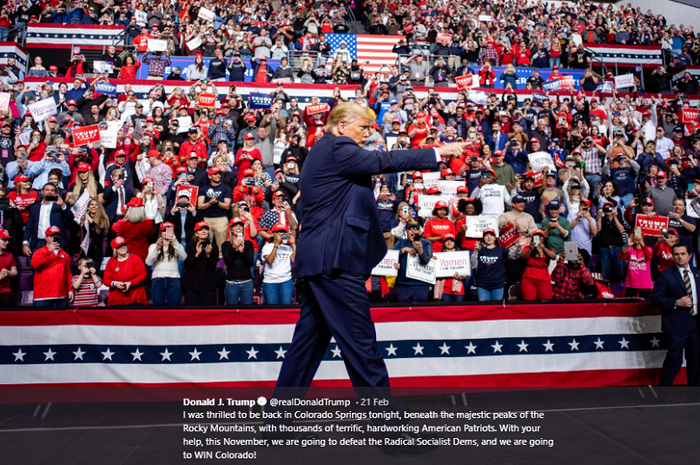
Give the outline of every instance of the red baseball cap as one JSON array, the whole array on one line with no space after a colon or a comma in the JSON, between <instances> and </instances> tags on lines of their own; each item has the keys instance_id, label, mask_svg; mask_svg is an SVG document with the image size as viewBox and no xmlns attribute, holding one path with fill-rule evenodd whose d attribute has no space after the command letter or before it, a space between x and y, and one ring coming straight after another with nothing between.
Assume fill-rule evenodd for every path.
<instances>
[{"instance_id":1,"label":"red baseball cap","mask_svg":"<svg viewBox=\"0 0 700 465\"><path fill-rule=\"evenodd\" d=\"M168 222L165 222L161 223L159 228L161 232L162 231L166 230L166 228L171 227L175 228L174 227L173 223Z\"/></svg>"},{"instance_id":2,"label":"red baseball cap","mask_svg":"<svg viewBox=\"0 0 700 465\"><path fill-rule=\"evenodd\" d=\"M271 229L272 233L281 231L288 232L289 232L287 226L280 223L276 223Z\"/></svg>"},{"instance_id":3,"label":"red baseball cap","mask_svg":"<svg viewBox=\"0 0 700 465\"><path fill-rule=\"evenodd\" d=\"M30 178L27 177L27 176L20 174L14 178L15 185L16 184L19 182L28 182Z\"/></svg>"},{"instance_id":4,"label":"red baseball cap","mask_svg":"<svg viewBox=\"0 0 700 465\"><path fill-rule=\"evenodd\" d=\"M255 138L254 134L252 133L246 133L244 136L244 140L251 140Z\"/></svg>"},{"instance_id":5,"label":"red baseball cap","mask_svg":"<svg viewBox=\"0 0 700 465\"><path fill-rule=\"evenodd\" d=\"M176 170L176 174L187 173L187 168L183 167L178 167Z\"/></svg>"},{"instance_id":6,"label":"red baseball cap","mask_svg":"<svg viewBox=\"0 0 700 465\"><path fill-rule=\"evenodd\" d=\"M144 205L143 200L141 197L134 197L127 203L127 207L136 207L136 208L145 206Z\"/></svg>"},{"instance_id":7,"label":"red baseball cap","mask_svg":"<svg viewBox=\"0 0 700 465\"><path fill-rule=\"evenodd\" d=\"M0 232L0 239L12 239L7 230L1 229Z\"/></svg>"},{"instance_id":8,"label":"red baseball cap","mask_svg":"<svg viewBox=\"0 0 700 465\"><path fill-rule=\"evenodd\" d=\"M195 224L194 231L196 232L204 228L210 229L210 227L208 223L204 221L202 221Z\"/></svg>"},{"instance_id":9,"label":"red baseball cap","mask_svg":"<svg viewBox=\"0 0 700 465\"><path fill-rule=\"evenodd\" d=\"M123 237L119 236L117 237L111 241L111 245L112 249L116 249L122 246L127 245L127 240Z\"/></svg>"},{"instance_id":10,"label":"red baseball cap","mask_svg":"<svg viewBox=\"0 0 700 465\"><path fill-rule=\"evenodd\" d=\"M147 177L142 180L142 184L146 184L150 182L154 182L153 178Z\"/></svg>"},{"instance_id":11,"label":"red baseball cap","mask_svg":"<svg viewBox=\"0 0 700 465\"><path fill-rule=\"evenodd\" d=\"M439 194L440 192L439 188L436 186L435 186L428 188L427 191L428 194Z\"/></svg>"},{"instance_id":12,"label":"red baseball cap","mask_svg":"<svg viewBox=\"0 0 700 465\"><path fill-rule=\"evenodd\" d=\"M57 118L54 116L50 116L48 119L49 122L57 122Z\"/></svg>"},{"instance_id":13,"label":"red baseball cap","mask_svg":"<svg viewBox=\"0 0 700 465\"><path fill-rule=\"evenodd\" d=\"M246 225L243 219L239 217L233 217L229 223L229 229L235 225L236 224Z\"/></svg>"},{"instance_id":14,"label":"red baseball cap","mask_svg":"<svg viewBox=\"0 0 700 465\"><path fill-rule=\"evenodd\" d=\"M276 191L272 196L272 198L273 200L278 197L280 196L285 197L285 194L281 191Z\"/></svg>"},{"instance_id":15,"label":"red baseball cap","mask_svg":"<svg viewBox=\"0 0 700 465\"><path fill-rule=\"evenodd\" d=\"M661 171L660 171L656 173L656 178L666 178L667 176L665 172Z\"/></svg>"},{"instance_id":16,"label":"red baseball cap","mask_svg":"<svg viewBox=\"0 0 700 465\"><path fill-rule=\"evenodd\" d=\"M443 242L448 240L452 240L455 241L455 237L453 234L449 233L442 236L442 240Z\"/></svg>"},{"instance_id":17,"label":"red baseball cap","mask_svg":"<svg viewBox=\"0 0 700 465\"><path fill-rule=\"evenodd\" d=\"M494 156L503 156L503 151L501 150L497 150L494 152Z\"/></svg>"},{"instance_id":18,"label":"red baseball cap","mask_svg":"<svg viewBox=\"0 0 700 465\"><path fill-rule=\"evenodd\" d=\"M78 172L87 172L91 170L91 166L89 164L85 163L80 163L78 166Z\"/></svg>"},{"instance_id":19,"label":"red baseball cap","mask_svg":"<svg viewBox=\"0 0 700 465\"><path fill-rule=\"evenodd\" d=\"M412 175L412 176L414 180L418 178L421 179L423 179L423 173L420 171L415 171Z\"/></svg>"},{"instance_id":20,"label":"red baseball cap","mask_svg":"<svg viewBox=\"0 0 700 465\"><path fill-rule=\"evenodd\" d=\"M244 170L243 171L243 177L252 176L254 176L254 170L250 169L246 169Z\"/></svg>"},{"instance_id":21,"label":"red baseball cap","mask_svg":"<svg viewBox=\"0 0 700 465\"><path fill-rule=\"evenodd\" d=\"M486 229L484 229L482 233L482 237L489 233L494 235L495 237L496 235L496 233L494 229L488 228Z\"/></svg>"},{"instance_id":22,"label":"red baseball cap","mask_svg":"<svg viewBox=\"0 0 700 465\"><path fill-rule=\"evenodd\" d=\"M591 207L591 201L588 199L583 199L580 201L586 205L586 206Z\"/></svg>"},{"instance_id":23,"label":"red baseball cap","mask_svg":"<svg viewBox=\"0 0 700 465\"><path fill-rule=\"evenodd\" d=\"M120 149L116 151L114 156L116 157L114 158L123 156L125 157L127 155L125 150L121 149Z\"/></svg>"},{"instance_id":24,"label":"red baseball cap","mask_svg":"<svg viewBox=\"0 0 700 465\"><path fill-rule=\"evenodd\" d=\"M459 186L456 191L458 193L468 193L468 189L467 186Z\"/></svg>"},{"instance_id":25,"label":"red baseball cap","mask_svg":"<svg viewBox=\"0 0 700 465\"><path fill-rule=\"evenodd\" d=\"M252 121L256 121L256 117L254 115L250 114L248 114L245 118L245 120L249 122Z\"/></svg>"},{"instance_id":26,"label":"red baseball cap","mask_svg":"<svg viewBox=\"0 0 700 465\"><path fill-rule=\"evenodd\" d=\"M146 119L146 122L153 122L155 121L153 117L152 116L148 116Z\"/></svg>"},{"instance_id":27,"label":"red baseball cap","mask_svg":"<svg viewBox=\"0 0 700 465\"><path fill-rule=\"evenodd\" d=\"M76 101L71 99L67 102L67 106L74 105L76 105Z\"/></svg>"},{"instance_id":28,"label":"red baseball cap","mask_svg":"<svg viewBox=\"0 0 700 465\"><path fill-rule=\"evenodd\" d=\"M426 116L424 112L418 112L416 115L417 119L418 118L424 117L423 118Z\"/></svg>"},{"instance_id":29,"label":"red baseball cap","mask_svg":"<svg viewBox=\"0 0 700 465\"><path fill-rule=\"evenodd\" d=\"M210 176L214 174L220 174L221 172L220 168L219 168L215 166L215 167L210 168L208 171L208 176Z\"/></svg>"},{"instance_id":30,"label":"red baseball cap","mask_svg":"<svg viewBox=\"0 0 700 465\"><path fill-rule=\"evenodd\" d=\"M159 151L155 150L150 150L148 154L148 157L155 157L159 158L161 157L161 153Z\"/></svg>"},{"instance_id":31,"label":"red baseball cap","mask_svg":"<svg viewBox=\"0 0 700 465\"><path fill-rule=\"evenodd\" d=\"M448 203L442 200L440 200L435 203L434 208L436 210L444 208L448 208Z\"/></svg>"},{"instance_id":32,"label":"red baseball cap","mask_svg":"<svg viewBox=\"0 0 700 465\"><path fill-rule=\"evenodd\" d=\"M51 226L45 230L45 236L59 235L61 234L61 230L59 227L55 226Z\"/></svg>"},{"instance_id":33,"label":"red baseball cap","mask_svg":"<svg viewBox=\"0 0 700 465\"><path fill-rule=\"evenodd\" d=\"M441 173L441 177L445 177L448 175L454 175L454 172L449 168L445 168Z\"/></svg>"}]
</instances>

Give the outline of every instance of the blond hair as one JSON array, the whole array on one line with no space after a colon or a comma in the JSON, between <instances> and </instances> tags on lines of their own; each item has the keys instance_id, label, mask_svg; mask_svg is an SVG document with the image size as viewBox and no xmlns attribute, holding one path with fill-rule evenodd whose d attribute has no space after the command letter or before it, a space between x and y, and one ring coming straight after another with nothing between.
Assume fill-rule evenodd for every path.
<instances>
[{"instance_id":1,"label":"blond hair","mask_svg":"<svg viewBox=\"0 0 700 465\"><path fill-rule=\"evenodd\" d=\"M326 122L325 131L328 133L332 132L335 127L342 121L350 123L360 119L366 119L371 123L375 121L375 119L367 109L357 103L351 102L343 102L335 107L330 114Z\"/></svg>"}]
</instances>

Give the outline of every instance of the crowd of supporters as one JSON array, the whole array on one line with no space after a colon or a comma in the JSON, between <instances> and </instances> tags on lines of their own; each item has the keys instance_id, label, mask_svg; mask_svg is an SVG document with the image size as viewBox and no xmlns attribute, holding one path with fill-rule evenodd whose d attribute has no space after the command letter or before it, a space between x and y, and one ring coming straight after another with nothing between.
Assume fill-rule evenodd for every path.
<instances>
[{"instance_id":1,"label":"crowd of supporters","mask_svg":"<svg viewBox=\"0 0 700 465\"><path fill-rule=\"evenodd\" d=\"M377 118L365 148L378 151L435 146L455 141L469 144L462 155L444 160L438 171L440 180L460 182L456 191L441 192L435 174L416 172L375 176L375 194L388 248L398 250L397 277L371 276L366 287L375 301L475 300L576 298L614 294L647 297L655 275L672 265L671 246L680 241L697 254L699 239L695 218L700 217L700 125L682 116L691 103L685 94L643 97L640 80L631 94L555 93L542 100L527 98L519 102L507 88L517 86L511 78L504 91L476 104L462 91L455 101L445 102L439 89L474 62L488 72L490 66L508 64L507 75L520 66L588 68L589 56L577 54L582 42L653 44L669 51L668 75L697 59L693 29L667 25L663 17L630 9L581 3L545 12L543 4L393 4L371 0L353 9L337 3L291 4L189 2L136 4L136 9L147 13L148 27L138 27L132 5L79 3L21 7L15 11L3 10L8 29L18 21L92 24L124 24L138 50L148 38L167 38L170 52L119 57L112 46L107 51L114 70L85 79L92 66L75 48L65 72L74 82L24 83L24 76L51 77L59 70L45 69L39 56L25 73L11 57L0 78L12 101L0 124L0 225L0 305L9 306L28 288L21 271L33 268L33 303L38 306L147 304L153 305L286 304L296 300L293 272L298 235L303 233L299 181L309 149L324 133L325 118L336 105L349 99L369 108ZM275 57L275 47L314 51L334 62L328 81L358 84L353 92L335 90L327 110L312 113L297 96L278 81L269 110L250 109L233 83L221 94L215 81L241 81L240 56L253 56L255 81L305 79L269 71L264 60ZM345 32L352 12L373 34L405 34L409 40L396 43L397 62L376 75L366 75L341 52L332 56L324 47L323 32ZM181 85L168 92L160 82L140 96L127 83L116 99L96 92L98 82L134 77L140 63L149 60L149 79L178 79L179 69L164 75L170 54L214 56L218 75L197 56ZM424 266L439 252L471 251L471 274L438 279L434 285L407 276L409 259L417 257ZM98 144L74 145L73 130L92 124L119 126L115 149ZM59 112L43 121L34 121L27 105L52 96ZM637 228L637 215L667 217L669 225L657 234ZM434 73L412 48L418 39L430 42ZM201 6L216 12L223 22L214 29L197 14ZM511 224L520 238L503 248L497 236ZM469 217L493 217L497 226L477 230ZM218 95L215 109L196 105L202 93ZM581 81L582 87L603 80L590 69ZM188 51L186 43L200 33L202 48ZM549 160L544 167L535 164L530 155L544 153ZM310 59L308 74L318 83L317 60ZM528 81L529 88L542 88L537 72ZM566 259L567 243L575 243L578 251ZM692 77L683 84L687 93L697 84ZM412 87L430 84L425 95ZM479 15L490 15L491 21L476 21Z\"/></svg>"}]
</instances>

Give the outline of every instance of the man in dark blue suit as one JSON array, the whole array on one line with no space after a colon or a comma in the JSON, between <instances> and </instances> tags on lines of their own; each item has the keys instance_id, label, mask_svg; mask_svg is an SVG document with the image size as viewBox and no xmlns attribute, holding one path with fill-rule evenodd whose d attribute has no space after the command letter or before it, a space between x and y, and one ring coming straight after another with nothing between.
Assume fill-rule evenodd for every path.
<instances>
[{"instance_id":1,"label":"man in dark blue suit","mask_svg":"<svg viewBox=\"0 0 700 465\"><path fill-rule=\"evenodd\" d=\"M672 249L675 266L664 271L658 278L655 283L651 298L653 302L662 308L662 329L666 335L668 349L663 365L660 386L671 386L682 365L684 348L685 354L688 386L700 387L700 340L698 308L698 292L700 292L700 272L689 265L690 251L686 244L675 244Z\"/></svg>"},{"instance_id":2,"label":"man in dark blue suit","mask_svg":"<svg viewBox=\"0 0 700 465\"><path fill-rule=\"evenodd\" d=\"M498 121L494 121L492 124L492 134L487 138L487 142L490 146L493 152L498 150L505 151L506 146L509 141L508 135L501 132L501 123Z\"/></svg>"},{"instance_id":3,"label":"man in dark blue suit","mask_svg":"<svg viewBox=\"0 0 700 465\"><path fill-rule=\"evenodd\" d=\"M377 350L375 329L371 316L365 282L373 268L387 253L373 190L372 174L436 168L441 156L457 155L463 152L464 144L452 144L433 149L375 152L362 149L373 119L366 109L354 103L342 103L334 109L327 120L326 133L309 152L300 180L301 208L297 210L301 219L295 266L296 277L302 279L300 294L301 311L290 348L286 354L278 379L274 397L303 397L327 351L331 337L335 338L354 387L364 397L390 399L388 374L383 360ZM398 402L389 408L403 409Z\"/></svg>"},{"instance_id":4,"label":"man in dark blue suit","mask_svg":"<svg viewBox=\"0 0 700 465\"><path fill-rule=\"evenodd\" d=\"M23 252L25 256L30 256L32 252L45 245L44 231L50 226L56 226L62 230L65 230L65 222L73 221L73 215L71 211L57 193L55 185L47 182L42 189L42 201L34 203L29 209L29 218L25 227L23 239ZM62 247L67 246L67 238L61 235L59 241Z\"/></svg>"}]
</instances>

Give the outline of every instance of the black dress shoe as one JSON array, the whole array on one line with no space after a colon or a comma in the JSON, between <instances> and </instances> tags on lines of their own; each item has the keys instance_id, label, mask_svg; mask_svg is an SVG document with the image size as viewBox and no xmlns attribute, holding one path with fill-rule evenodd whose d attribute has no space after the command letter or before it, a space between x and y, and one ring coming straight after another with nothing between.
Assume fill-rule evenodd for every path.
<instances>
[{"instance_id":1,"label":"black dress shoe","mask_svg":"<svg viewBox=\"0 0 700 465\"><path fill-rule=\"evenodd\" d=\"M398 437L386 437L383 442L382 451L385 455L395 456L400 455L415 455L427 453L438 448L439 446L447 444L446 440L442 434L423 435L407 433L403 433Z\"/></svg>"}]
</instances>

